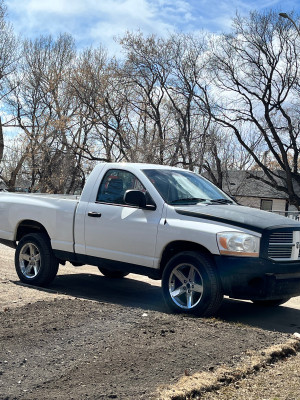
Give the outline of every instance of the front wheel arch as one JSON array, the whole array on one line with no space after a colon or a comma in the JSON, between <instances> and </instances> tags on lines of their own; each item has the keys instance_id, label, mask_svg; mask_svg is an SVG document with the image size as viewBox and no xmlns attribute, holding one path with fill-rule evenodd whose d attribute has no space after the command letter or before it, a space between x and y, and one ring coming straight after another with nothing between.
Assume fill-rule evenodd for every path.
<instances>
[{"instance_id":1,"label":"front wheel arch","mask_svg":"<svg viewBox=\"0 0 300 400\"><path fill-rule=\"evenodd\" d=\"M165 301L169 309L174 312L181 312L189 314L195 314L199 316L210 316L216 313L221 304L223 297L223 292L219 276L216 267L208 255L193 251L184 251L177 254L169 260L163 272L162 281L162 288Z\"/></svg>"},{"instance_id":2,"label":"front wheel arch","mask_svg":"<svg viewBox=\"0 0 300 400\"><path fill-rule=\"evenodd\" d=\"M197 243L189 241L181 240L176 240L178 241L173 241L167 244L163 250L161 256L159 264L161 275L162 276L165 268L169 261L179 253L187 252L195 252L206 256L211 259L211 262L213 262L210 251L205 247Z\"/></svg>"}]
</instances>

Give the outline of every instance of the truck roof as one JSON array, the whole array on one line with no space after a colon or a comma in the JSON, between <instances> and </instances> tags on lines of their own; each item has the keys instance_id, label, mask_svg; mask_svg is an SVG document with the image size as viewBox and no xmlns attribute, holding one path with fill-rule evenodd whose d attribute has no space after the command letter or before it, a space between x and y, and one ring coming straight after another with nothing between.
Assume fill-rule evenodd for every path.
<instances>
[{"instance_id":1,"label":"truck roof","mask_svg":"<svg viewBox=\"0 0 300 400\"><path fill-rule=\"evenodd\" d=\"M140 170L147 169L168 169L166 170L175 169L182 170L182 168L174 167L166 165L155 164L143 163L116 162L114 163L100 163L100 165L107 164L108 164L112 167L110 168L119 168L123 166L124 167L132 169L136 169Z\"/></svg>"}]
</instances>

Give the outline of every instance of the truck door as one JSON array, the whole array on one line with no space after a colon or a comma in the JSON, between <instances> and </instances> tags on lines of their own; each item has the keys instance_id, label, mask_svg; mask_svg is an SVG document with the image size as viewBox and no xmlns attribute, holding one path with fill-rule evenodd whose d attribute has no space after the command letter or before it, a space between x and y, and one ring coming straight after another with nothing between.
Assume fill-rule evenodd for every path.
<instances>
[{"instance_id":1,"label":"truck door","mask_svg":"<svg viewBox=\"0 0 300 400\"><path fill-rule=\"evenodd\" d=\"M157 237L158 226L161 220L163 208L163 204L157 205L155 210L146 210L124 204L123 198L126 191L132 189L145 191L147 199L147 204L153 204L154 202L138 178L131 172L119 169L112 169L107 171L100 185L96 198L90 201L86 210L85 221L85 238L86 254L91 256L149 267L153 267L156 241Z\"/></svg>"}]
</instances>

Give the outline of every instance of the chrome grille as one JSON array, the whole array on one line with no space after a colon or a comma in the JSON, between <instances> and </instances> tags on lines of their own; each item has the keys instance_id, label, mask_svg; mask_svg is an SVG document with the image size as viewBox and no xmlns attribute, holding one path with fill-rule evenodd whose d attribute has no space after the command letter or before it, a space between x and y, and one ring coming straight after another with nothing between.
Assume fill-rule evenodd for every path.
<instances>
[{"instance_id":1,"label":"chrome grille","mask_svg":"<svg viewBox=\"0 0 300 400\"><path fill-rule=\"evenodd\" d=\"M295 246L294 239L294 232L275 232L270 235L269 240L268 253L268 257L275 260L280 259L289 259L289 260L293 259L293 247ZM296 257L299 258L299 252Z\"/></svg>"},{"instance_id":2,"label":"chrome grille","mask_svg":"<svg viewBox=\"0 0 300 400\"><path fill-rule=\"evenodd\" d=\"M286 243L293 243L293 232L275 232L270 235L269 242L270 246L271 244Z\"/></svg>"}]
</instances>

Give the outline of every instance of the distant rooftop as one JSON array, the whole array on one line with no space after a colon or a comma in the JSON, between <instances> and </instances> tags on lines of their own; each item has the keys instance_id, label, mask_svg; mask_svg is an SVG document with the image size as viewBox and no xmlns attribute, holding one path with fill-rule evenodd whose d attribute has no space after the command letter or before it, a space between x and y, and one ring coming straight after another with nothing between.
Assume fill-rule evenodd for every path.
<instances>
[{"instance_id":1,"label":"distant rooftop","mask_svg":"<svg viewBox=\"0 0 300 400\"><path fill-rule=\"evenodd\" d=\"M223 190L227 193L234 196L256 197L265 198L282 199L286 199L289 197L285 193L276 189L276 188L265 183L260 180L251 177L252 174L263 179L268 180L265 174L261 171L228 171L225 175L223 185ZM276 178L277 182L281 185L285 185L285 179Z\"/></svg>"}]
</instances>

